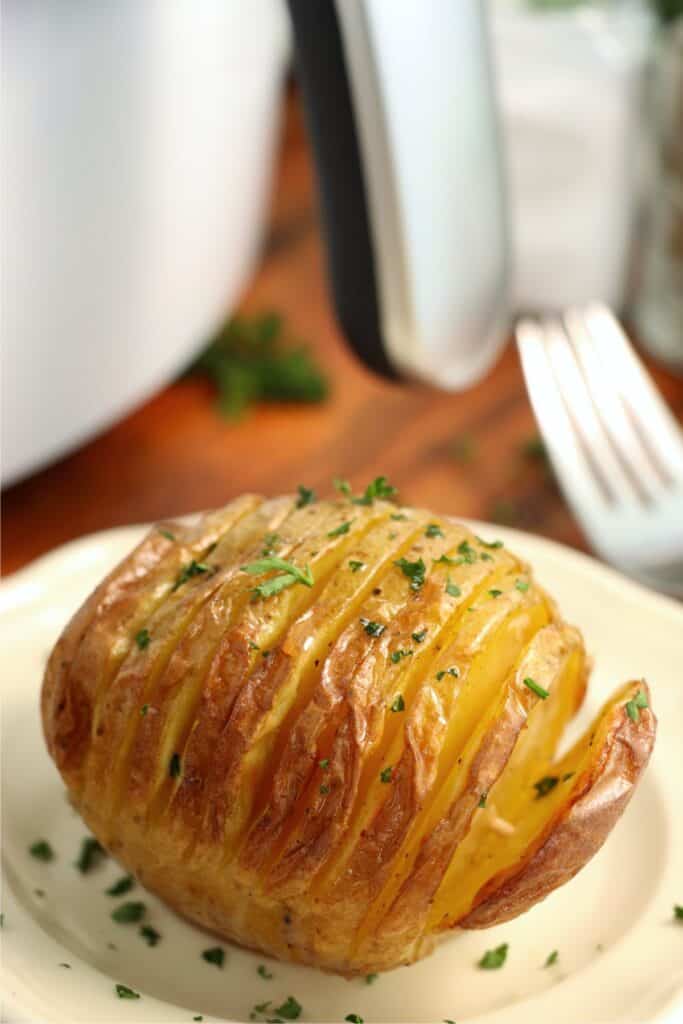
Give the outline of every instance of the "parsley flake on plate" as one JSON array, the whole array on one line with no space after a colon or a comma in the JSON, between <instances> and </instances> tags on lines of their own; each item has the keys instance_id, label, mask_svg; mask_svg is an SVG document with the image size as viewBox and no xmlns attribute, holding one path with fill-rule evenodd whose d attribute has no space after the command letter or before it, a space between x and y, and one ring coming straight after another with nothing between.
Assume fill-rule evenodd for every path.
<instances>
[{"instance_id":1,"label":"parsley flake on plate","mask_svg":"<svg viewBox=\"0 0 683 1024\"><path fill-rule=\"evenodd\" d=\"M558 961L559 955L558 950L553 950L548 956L545 962L544 967L549 967L554 965Z\"/></svg>"},{"instance_id":2,"label":"parsley flake on plate","mask_svg":"<svg viewBox=\"0 0 683 1024\"><path fill-rule=\"evenodd\" d=\"M49 862L53 860L55 856L54 852L50 844L47 840L41 839L33 843L29 848L30 855L36 859L45 862Z\"/></svg>"},{"instance_id":3,"label":"parsley flake on plate","mask_svg":"<svg viewBox=\"0 0 683 1024\"><path fill-rule=\"evenodd\" d=\"M135 883L133 876L129 875L121 877L108 888L105 890L105 894L114 897L125 894L133 888Z\"/></svg>"},{"instance_id":4,"label":"parsley flake on plate","mask_svg":"<svg viewBox=\"0 0 683 1024\"><path fill-rule=\"evenodd\" d=\"M136 923L140 921L144 916L146 908L144 903L137 901L131 901L122 904L111 912L111 917L115 922L123 924Z\"/></svg>"},{"instance_id":5,"label":"parsley flake on plate","mask_svg":"<svg viewBox=\"0 0 683 1024\"><path fill-rule=\"evenodd\" d=\"M172 592L176 590L190 579L196 576L204 574L210 571L210 566L203 562L198 562L193 559L187 565L182 567L172 588Z\"/></svg>"},{"instance_id":6,"label":"parsley flake on plate","mask_svg":"<svg viewBox=\"0 0 683 1024\"><path fill-rule=\"evenodd\" d=\"M87 837L83 839L78 859L75 863L75 867L82 873L88 873L104 857L106 857L106 852L99 842L94 837Z\"/></svg>"},{"instance_id":7,"label":"parsley flake on plate","mask_svg":"<svg viewBox=\"0 0 683 1024\"><path fill-rule=\"evenodd\" d=\"M302 1006L291 994L279 1007L275 1008L274 1012L276 1016L284 1018L286 1020L295 1020L300 1017L302 1010Z\"/></svg>"},{"instance_id":8,"label":"parsley flake on plate","mask_svg":"<svg viewBox=\"0 0 683 1024\"><path fill-rule=\"evenodd\" d=\"M201 956L205 961L221 968L223 967L225 958L225 952L223 948L218 946L202 951Z\"/></svg>"},{"instance_id":9,"label":"parsley flake on plate","mask_svg":"<svg viewBox=\"0 0 683 1024\"><path fill-rule=\"evenodd\" d=\"M125 985L117 983L115 986L115 991L119 999L140 999L140 994Z\"/></svg>"},{"instance_id":10,"label":"parsley flake on plate","mask_svg":"<svg viewBox=\"0 0 683 1024\"><path fill-rule=\"evenodd\" d=\"M498 969L502 967L506 960L509 947L507 942L493 949L486 951L482 958L478 961L477 966L481 969Z\"/></svg>"},{"instance_id":11,"label":"parsley flake on plate","mask_svg":"<svg viewBox=\"0 0 683 1024\"><path fill-rule=\"evenodd\" d=\"M272 980L274 976L267 968L264 964L259 964L257 968L257 972L259 976L265 980Z\"/></svg>"},{"instance_id":12,"label":"parsley flake on plate","mask_svg":"<svg viewBox=\"0 0 683 1024\"><path fill-rule=\"evenodd\" d=\"M139 933L145 940L150 947L156 946L161 939L161 935L152 927L148 925L144 925L139 928Z\"/></svg>"},{"instance_id":13,"label":"parsley flake on plate","mask_svg":"<svg viewBox=\"0 0 683 1024\"><path fill-rule=\"evenodd\" d=\"M424 532L426 537L429 538L439 537L443 538L444 534L441 528L438 524L434 523L429 523L426 527Z\"/></svg>"}]
</instances>

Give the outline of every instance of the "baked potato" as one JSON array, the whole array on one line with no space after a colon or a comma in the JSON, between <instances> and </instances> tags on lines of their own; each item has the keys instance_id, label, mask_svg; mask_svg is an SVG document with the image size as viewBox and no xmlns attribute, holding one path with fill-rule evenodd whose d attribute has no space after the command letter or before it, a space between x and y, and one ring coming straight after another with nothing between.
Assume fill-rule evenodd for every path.
<instances>
[{"instance_id":1,"label":"baked potato","mask_svg":"<svg viewBox=\"0 0 683 1024\"><path fill-rule=\"evenodd\" d=\"M579 631L565 623L526 565L499 542L482 540L452 519L384 501L390 490L381 477L360 496L317 502L311 492L268 500L250 494L194 519L160 524L103 581L66 626L49 659L41 695L46 742L75 805L98 840L146 886L182 914L224 937L265 953L352 976L413 962L448 929L487 927L521 913L574 875L598 849L629 799L654 746L655 722L645 681L628 682L609 700L586 735L558 760L555 755L565 727L584 700L589 664Z\"/></svg>"}]
</instances>

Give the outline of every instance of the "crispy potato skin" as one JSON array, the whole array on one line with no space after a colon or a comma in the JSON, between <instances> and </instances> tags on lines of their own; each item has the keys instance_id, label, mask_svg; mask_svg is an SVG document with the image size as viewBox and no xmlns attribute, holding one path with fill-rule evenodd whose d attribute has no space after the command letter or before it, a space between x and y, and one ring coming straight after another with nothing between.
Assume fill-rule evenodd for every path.
<instances>
[{"instance_id":1,"label":"crispy potato skin","mask_svg":"<svg viewBox=\"0 0 683 1024\"><path fill-rule=\"evenodd\" d=\"M94 834L129 871L183 916L237 944L353 977L410 963L429 953L444 925L429 916L436 897L448 927L482 928L515 917L574 875L600 847L626 805L647 763L657 728L645 682L626 684L599 715L588 743L578 751L575 781L554 793L546 815L520 817L521 853L506 857L502 838L457 916L447 881L459 849L480 845L474 822L485 823L482 796L503 782L553 769L556 743L584 697L589 664L579 632L563 622L552 599L535 583L528 567L500 545L488 544L449 518L380 501L358 505L345 498L306 505L292 497L269 500L246 494L221 510L158 526L107 576L69 622L51 654L44 677L41 710L46 743L75 805ZM264 598L253 589L284 570L271 567L250 575L242 567L272 555L313 574L312 586L298 582ZM542 681L548 703L524 680ZM638 714L627 714L626 705L637 698Z\"/></svg>"}]
</instances>

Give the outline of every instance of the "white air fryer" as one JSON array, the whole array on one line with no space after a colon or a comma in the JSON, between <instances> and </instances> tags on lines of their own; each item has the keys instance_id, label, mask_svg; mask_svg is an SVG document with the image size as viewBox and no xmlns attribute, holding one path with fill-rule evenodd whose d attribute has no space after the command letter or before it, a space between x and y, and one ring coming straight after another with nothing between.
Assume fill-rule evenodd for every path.
<instances>
[{"instance_id":1,"label":"white air fryer","mask_svg":"<svg viewBox=\"0 0 683 1024\"><path fill-rule=\"evenodd\" d=\"M487 370L504 340L508 323L508 258L500 157L485 17L487 5L481 0L288 0L294 28L298 70L305 97L310 134L317 159L332 283L338 318L350 344L368 366L387 375L417 378L453 391L468 386Z\"/></svg>"}]
</instances>

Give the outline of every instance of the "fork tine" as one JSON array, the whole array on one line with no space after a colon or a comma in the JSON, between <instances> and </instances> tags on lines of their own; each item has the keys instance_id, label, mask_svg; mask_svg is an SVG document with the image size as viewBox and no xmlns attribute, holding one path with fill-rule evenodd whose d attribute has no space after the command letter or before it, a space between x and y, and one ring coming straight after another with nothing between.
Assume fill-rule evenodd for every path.
<instances>
[{"instance_id":1,"label":"fork tine","mask_svg":"<svg viewBox=\"0 0 683 1024\"><path fill-rule=\"evenodd\" d=\"M636 429L623 403L614 374L602 363L601 354L596 348L593 335L587 327L581 310L568 310L563 317L566 331L573 347L574 354L581 368L584 381L592 397L594 406L605 430L641 494L645 497L654 498L663 492L670 479L643 441Z\"/></svg>"},{"instance_id":2,"label":"fork tine","mask_svg":"<svg viewBox=\"0 0 683 1024\"><path fill-rule=\"evenodd\" d=\"M641 436L648 438L660 461L679 483L683 482L683 431L663 400L618 322L606 306L596 303L586 308L584 319L604 366L613 378L635 421L639 424Z\"/></svg>"},{"instance_id":3,"label":"fork tine","mask_svg":"<svg viewBox=\"0 0 683 1024\"><path fill-rule=\"evenodd\" d=\"M607 508L608 496L593 473L581 447L575 430L568 416L545 349L544 333L539 323L529 319L522 319L516 325L516 338L529 398L552 463L565 495L574 508L578 518L590 521Z\"/></svg>"},{"instance_id":4,"label":"fork tine","mask_svg":"<svg viewBox=\"0 0 683 1024\"><path fill-rule=\"evenodd\" d=\"M560 392L575 430L584 443L587 457L593 469L605 482L613 499L623 504L630 504L639 493L625 471L617 456L603 423L597 414L593 400L576 360L571 344L561 322L555 318L549 318L544 321L546 347L550 363L553 368Z\"/></svg>"}]
</instances>

